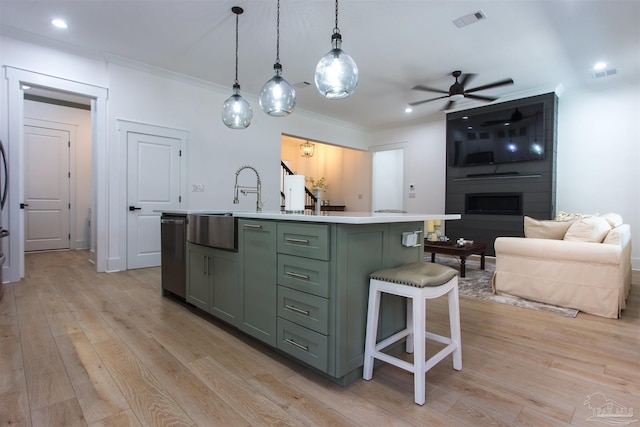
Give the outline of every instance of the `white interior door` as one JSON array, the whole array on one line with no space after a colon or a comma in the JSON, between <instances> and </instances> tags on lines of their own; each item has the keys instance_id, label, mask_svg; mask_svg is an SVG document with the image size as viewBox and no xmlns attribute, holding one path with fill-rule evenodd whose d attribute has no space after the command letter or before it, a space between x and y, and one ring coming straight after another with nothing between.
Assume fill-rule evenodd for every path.
<instances>
[{"instance_id":1,"label":"white interior door","mask_svg":"<svg viewBox=\"0 0 640 427\"><path fill-rule=\"evenodd\" d=\"M404 149L388 149L390 150L374 151L372 159L372 207L374 211L379 210L404 210Z\"/></svg>"},{"instance_id":2,"label":"white interior door","mask_svg":"<svg viewBox=\"0 0 640 427\"><path fill-rule=\"evenodd\" d=\"M70 225L69 221L70 209L69 201L70 197L70 178L69 151L70 135L68 131L63 130L28 126L24 126L25 178L25 251L69 249L70 245Z\"/></svg>"},{"instance_id":3,"label":"white interior door","mask_svg":"<svg viewBox=\"0 0 640 427\"><path fill-rule=\"evenodd\" d=\"M156 210L165 210L180 209L180 154L181 140L176 138L132 132L127 132L128 155L127 162L128 211L127 222L127 269L141 268L159 266L161 262L160 215Z\"/></svg>"}]
</instances>

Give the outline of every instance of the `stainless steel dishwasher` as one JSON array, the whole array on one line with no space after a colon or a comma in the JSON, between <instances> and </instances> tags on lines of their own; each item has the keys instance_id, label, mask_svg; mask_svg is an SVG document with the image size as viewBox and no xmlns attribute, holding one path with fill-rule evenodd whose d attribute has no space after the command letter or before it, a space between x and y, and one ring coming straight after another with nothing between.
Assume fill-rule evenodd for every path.
<instances>
[{"instance_id":1,"label":"stainless steel dishwasher","mask_svg":"<svg viewBox=\"0 0 640 427\"><path fill-rule=\"evenodd\" d=\"M186 296L186 239L187 219L186 215L179 215L163 214L161 218L161 272L162 292L163 296L169 293L185 298Z\"/></svg>"}]
</instances>

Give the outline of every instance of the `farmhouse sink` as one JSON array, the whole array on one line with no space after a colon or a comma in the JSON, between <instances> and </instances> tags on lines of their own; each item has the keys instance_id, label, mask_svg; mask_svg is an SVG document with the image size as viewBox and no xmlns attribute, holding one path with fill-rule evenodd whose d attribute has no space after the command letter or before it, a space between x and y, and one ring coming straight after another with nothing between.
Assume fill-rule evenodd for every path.
<instances>
[{"instance_id":1,"label":"farmhouse sink","mask_svg":"<svg viewBox=\"0 0 640 427\"><path fill-rule=\"evenodd\" d=\"M236 228L237 220L233 217L232 213L213 213L209 214L188 214L187 241L193 243L210 247L236 251L237 249L237 232Z\"/></svg>"}]
</instances>

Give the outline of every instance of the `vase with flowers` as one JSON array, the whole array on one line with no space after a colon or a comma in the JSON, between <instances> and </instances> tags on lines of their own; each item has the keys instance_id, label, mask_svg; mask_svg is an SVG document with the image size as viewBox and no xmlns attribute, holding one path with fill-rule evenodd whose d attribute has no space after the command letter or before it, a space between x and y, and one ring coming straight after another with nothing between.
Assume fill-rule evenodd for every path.
<instances>
[{"instance_id":1,"label":"vase with flowers","mask_svg":"<svg viewBox=\"0 0 640 427\"><path fill-rule=\"evenodd\" d=\"M306 177L305 180L314 190L316 201L316 213L320 215L322 202L321 200L322 192L328 188L325 177L321 177L320 179L316 180L312 177Z\"/></svg>"}]
</instances>

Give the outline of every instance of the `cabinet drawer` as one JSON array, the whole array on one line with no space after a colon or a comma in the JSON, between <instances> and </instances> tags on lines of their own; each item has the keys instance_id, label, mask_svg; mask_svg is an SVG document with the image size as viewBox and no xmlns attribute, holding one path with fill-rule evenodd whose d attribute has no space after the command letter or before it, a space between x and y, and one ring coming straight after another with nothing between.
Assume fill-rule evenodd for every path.
<instances>
[{"instance_id":1,"label":"cabinet drawer","mask_svg":"<svg viewBox=\"0 0 640 427\"><path fill-rule=\"evenodd\" d=\"M314 367L324 372L328 369L328 337L300 326L279 317L277 320L277 348Z\"/></svg>"},{"instance_id":2,"label":"cabinet drawer","mask_svg":"<svg viewBox=\"0 0 640 427\"><path fill-rule=\"evenodd\" d=\"M277 314L278 316L317 332L326 335L328 334L328 300L317 296L298 291L282 286L278 286L278 305Z\"/></svg>"},{"instance_id":3,"label":"cabinet drawer","mask_svg":"<svg viewBox=\"0 0 640 427\"><path fill-rule=\"evenodd\" d=\"M279 223L277 232L278 236L277 249L279 253L287 254L328 261L329 259L329 225L321 224Z\"/></svg>"},{"instance_id":4,"label":"cabinet drawer","mask_svg":"<svg viewBox=\"0 0 640 427\"><path fill-rule=\"evenodd\" d=\"M329 298L329 262L282 254L278 254L278 284L282 285L326 298Z\"/></svg>"}]
</instances>

